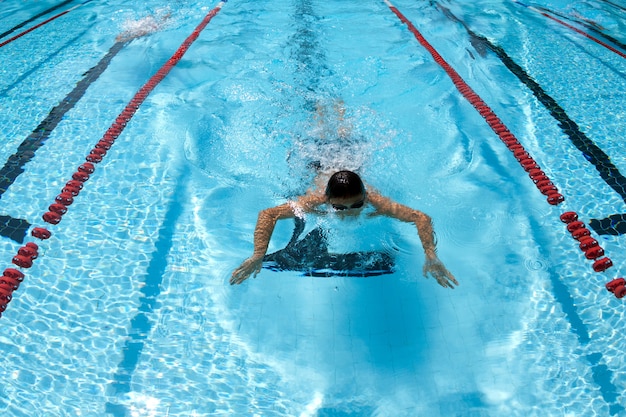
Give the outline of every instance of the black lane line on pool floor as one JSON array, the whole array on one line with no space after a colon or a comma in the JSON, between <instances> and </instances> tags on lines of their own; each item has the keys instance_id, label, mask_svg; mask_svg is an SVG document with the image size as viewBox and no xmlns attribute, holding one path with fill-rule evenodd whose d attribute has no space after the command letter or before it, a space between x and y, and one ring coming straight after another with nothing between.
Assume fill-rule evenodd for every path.
<instances>
[{"instance_id":1,"label":"black lane line on pool floor","mask_svg":"<svg viewBox=\"0 0 626 417\"><path fill-rule=\"evenodd\" d=\"M448 9L440 4L435 5L450 19L462 25L470 36L470 43L480 52L480 48L486 47L496 54L503 64L524 84L530 89L536 98L549 112L558 123L558 125L574 145L583 155L585 159L595 167L603 181L617 193L626 203L626 178L612 162L607 154L582 132L576 122L572 120L561 106L519 65L500 47L494 44L485 37L474 32ZM626 214L616 214L604 219L590 219L590 225L598 235L618 235L626 233Z\"/></svg>"},{"instance_id":2,"label":"black lane line on pool floor","mask_svg":"<svg viewBox=\"0 0 626 417\"><path fill-rule=\"evenodd\" d=\"M122 350L123 356L109 386L111 392L106 395L118 399L131 392L131 382L145 346L148 337L153 327L155 321L153 315L154 311L157 306L157 299L160 295L164 276L167 270L168 262L168 257L173 247L173 238L178 221L183 211L183 207L180 202L186 200L187 192L187 180L189 174L186 169L179 177L174 188L175 192L170 201L155 243L155 248L146 271L144 284L140 289L139 305L136 315L132 318L126 341ZM127 415L128 410L126 406L118 403L108 401L105 405L105 413L117 416Z\"/></svg>"},{"instance_id":3,"label":"black lane line on pool floor","mask_svg":"<svg viewBox=\"0 0 626 417\"><path fill-rule=\"evenodd\" d=\"M46 141L68 111L72 109L83 96L88 88L106 69L111 61L128 42L122 41L115 43L108 52L95 66L88 70L70 93L56 106L52 109L48 115L18 147L17 151L9 157L0 171L0 199L21 173L25 171L24 166L35 157L35 153ZM25 220L13 218L5 215L0 215L0 236L7 237L19 243L23 243L27 231L31 225Z\"/></svg>"},{"instance_id":4,"label":"black lane line on pool floor","mask_svg":"<svg viewBox=\"0 0 626 417\"><path fill-rule=\"evenodd\" d=\"M74 1L75 0L66 0L62 2L28 19L8 30L0 34L0 39L4 38L15 31L36 20Z\"/></svg>"},{"instance_id":5,"label":"black lane line on pool floor","mask_svg":"<svg viewBox=\"0 0 626 417\"><path fill-rule=\"evenodd\" d=\"M295 32L289 39L289 46L295 47L290 56L299 64L295 75L297 76L295 81L302 92L300 94L305 100L307 109L314 112L317 105L323 78L333 74L326 63L326 57L324 51L320 49L319 40L313 26L313 22L318 22L320 18L315 12L310 0L302 0L296 3L293 15L292 14L294 24Z\"/></svg>"},{"instance_id":6,"label":"black lane line on pool floor","mask_svg":"<svg viewBox=\"0 0 626 417\"><path fill-rule=\"evenodd\" d=\"M145 342L153 326L150 319L157 304L157 299L161 292L163 277L167 269L167 257L173 246L173 238L178 220L184 210L181 203L186 195L188 172L186 165L176 182L175 190L160 228L153 255L146 271L146 278L140 292L138 312L131 320L131 325L123 352L123 357L114 375L113 380L109 386L107 396L114 397L113 401L124 400L125 395L131 392L132 377L135 372L145 346ZM201 33L222 8L227 0L222 0L203 18L201 22L185 40L172 56L143 86L129 105L136 99L141 98L138 105L142 103L148 95L169 73L182 58ZM117 416L126 416L129 411L125 405L114 402L108 401L105 404L105 413Z\"/></svg>"},{"instance_id":7,"label":"black lane line on pool floor","mask_svg":"<svg viewBox=\"0 0 626 417\"><path fill-rule=\"evenodd\" d=\"M436 3L436 6L451 20L462 25L468 33L474 47L486 46L498 56L509 70L515 74L523 83L529 87L540 101L550 112L562 128L570 123L576 126L575 130L564 130L571 140L597 148L600 153L604 154L592 141L585 137L578 127L566 114L551 97L547 95L539 85L518 65L507 55L503 49L493 44L488 40L472 31L465 23L458 18L448 9ZM573 299L567 287L561 280L559 275L552 270L548 270L549 278L552 285L555 298L559 303L581 345L588 347L591 340L590 332L578 313ZM608 404L611 415L619 414L625 410L617 401L619 396L617 387L612 383L613 373L604 363L602 352L593 352L583 356L590 365L594 383L599 387L603 399ZM536 245L541 252L546 252L542 249L550 246L545 243L549 240L543 236L541 227L536 224L531 224L531 228L539 233L537 240L543 243ZM544 258L548 259L552 256L548 253L541 253ZM578 132L579 135L571 136L573 132Z\"/></svg>"}]
</instances>

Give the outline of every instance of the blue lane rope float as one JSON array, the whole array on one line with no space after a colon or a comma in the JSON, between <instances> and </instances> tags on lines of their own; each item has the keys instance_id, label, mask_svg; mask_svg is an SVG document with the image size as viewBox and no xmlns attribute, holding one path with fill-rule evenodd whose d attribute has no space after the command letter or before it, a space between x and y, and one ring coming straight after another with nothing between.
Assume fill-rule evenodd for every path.
<instances>
[{"instance_id":1,"label":"blue lane rope float","mask_svg":"<svg viewBox=\"0 0 626 417\"><path fill-rule=\"evenodd\" d=\"M18 39L40 27L41 27L74 10L94 0L87 0L67 10L49 18L42 22L4 41L0 43L0 48Z\"/></svg>"},{"instance_id":2,"label":"blue lane rope float","mask_svg":"<svg viewBox=\"0 0 626 417\"><path fill-rule=\"evenodd\" d=\"M178 49L154 75L143 85L111 125L87 156L86 161L78 167L77 171L72 174L72 179L67 182L60 193L49 207L49 211L43 214L42 219L47 223L55 225L61 222L63 216L83 188L84 184L95 171L95 164L100 163L141 105L158 84L164 79L175 65L179 62L190 47L204 29L217 14L227 1L223 0L216 5L204 18L191 34L186 38ZM21 269L30 268L38 255L38 245L32 242L27 242L12 259L12 263L20 269L10 268L5 269L0 279L0 316L6 309L8 304L12 299L13 293L24 279L24 274ZM50 238L52 234L46 227L34 227L30 234L37 239L45 240Z\"/></svg>"}]
</instances>

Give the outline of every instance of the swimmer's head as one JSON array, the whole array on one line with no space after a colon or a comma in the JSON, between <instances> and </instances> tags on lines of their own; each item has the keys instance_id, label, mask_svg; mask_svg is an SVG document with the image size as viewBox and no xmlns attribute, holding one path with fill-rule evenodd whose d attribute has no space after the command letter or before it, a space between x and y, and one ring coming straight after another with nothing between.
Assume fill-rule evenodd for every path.
<instances>
[{"instance_id":1,"label":"swimmer's head","mask_svg":"<svg viewBox=\"0 0 626 417\"><path fill-rule=\"evenodd\" d=\"M326 190L326 195L327 199L336 198L342 199L365 195L365 187L359 175L351 171L344 170L335 173L329 179Z\"/></svg>"}]
</instances>

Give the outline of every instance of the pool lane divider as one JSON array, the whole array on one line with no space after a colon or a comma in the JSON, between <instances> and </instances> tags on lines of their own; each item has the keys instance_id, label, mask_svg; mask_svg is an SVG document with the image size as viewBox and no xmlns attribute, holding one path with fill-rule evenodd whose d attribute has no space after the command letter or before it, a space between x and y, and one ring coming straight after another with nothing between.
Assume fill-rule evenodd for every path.
<instances>
[{"instance_id":1,"label":"pool lane divider","mask_svg":"<svg viewBox=\"0 0 626 417\"><path fill-rule=\"evenodd\" d=\"M538 100L547 108L563 130L583 153L588 160L593 163L606 181L603 171L595 162L606 162L610 164L609 160L592 162L587 154L587 145L603 154L601 150L579 130L577 124L570 119L562 108L549 96L542 89L502 48L496 45L483 36L477 34L471 30L465 22L455 16L450 10L438 3L434 3L448 18L464 27L470 37L471 44L480 52L480 48L488 47L500 58L504 65L526 85L530 88ZM552 284L555 300L560 303L564 314L571 326L572 330L583 346L589 346L591 339L590 332L578 313L572 296L567 286L557 274L550 272L548 275ZM604 364L603 354L599 352L585 354L585 357L589 363L593 379L599 388L602 396L608 405L610 414L615 415L619 414L625 410L617 401L620 392L614 384L612 371ZM561 221L567 224L567 229L578 242L579 249L584 252L586 258L591 259L602 256L604 251L599 245L597 241L578 219L578 215L574 212L565 212L560 217ZM626 293L626 279L618 278L605 284L606 289L611 292L618 298L622 298ZM599 269L606 269L610 264L607 260L596 263L597 258L594 261L594 266Z\"/></svg>"},{"instance_id":2,"label":"pool lane divider","mask_svg":"<svg viewBox=\"0 0 626 417\"><path fill-rule=\"evenodd\" d=\"M432 56L448 75L457 89L479 113L514 156L533 182L538 190L547 197L548 204L557 205L564 201L563 195L559 193L558 189L514 135L509 130L488 105L481 99L452 67L423 36L411 22L388 0L383 0L390 9L409 29L418 41Z\"/></svg>"},{"instance_id":3,"label":"pool lane divider","mask_svg":"<svg viewBox=\"0 0 626 417\"><path fill-rule=\"evenodd\" d=\"M578 19L550 9L546 8L547 7L536 6L537 9L561 18L575 23L583 27L587 30L607 40L612 44L618 47L623 51L626 51L626 44L602 31L600 26L594 23L593 21L582 18Z\"/></svg>"},{"instance_id":4,"label":"pool lane divider","mask_svg":"<svg viewBox=\"0 0 626 417\"><path fill-rule=\"evenodd\" d=\"M87 0L75 6L58 14L53 16L38 24L0 43L0 48L18 39L40 27L41 27L74 10L94 0Z\"/></svg>"},{"instance_id":5,"label":"pool lane divider","mask_svg":"<svg viewBox=\"0 0 626 417\"><path fill-rule=\"evenodd\" d=\"M559 103L544 90L542 86L538 83L518 64L509 56L503 48L495 44L483 36L476 33L469 28L467 24L457 17L447 8L437 3L436 5L448 18L464 27L470 37L470 42L476 47L483 47L490 49L512 73L525 85L530 89L536 98L549 112L565 135L569 138L571 142L582 154L586 161L593 165L603 181L617 193L626 203L626 178L619 170L604 151L590 138L582 131L578 125L567 113ZM591 228L599 235L618 235L626 233L626 214L615 214L603 219L590 219L589 223Z\"/></svg>"},{"instance_id":6,"label":"pool lane divider","mask_svg":"<svg viewBox=\"0 0 626 417\"><path fill-rule=\"evenodd\" d=\"M70 93L57 104L22 143L18 147L16 152L10 156L0 170L0 198L25 170L24 166L35 157L35 152L44 145L53 131L65 116L84 95L91 84L98 79L108 66L113 58L118 54L129 41L117 41L100 61L86 72ZM13 218L9 216L0 216L0 236L8 237L22 244L30 224L25 220Z\"/></svg>"},{"instance_id":7,"label":"pool lane divider","mask_svg":"<svg viewBox=\"0 0 626 417\"><path fill-rule=\"evenodd\" d=\"M576 241L578 241L580 250L582 251L587 259L594 261L592 267L595 272L603 272L614 265L612 261L609 257L604 257L605 253L603 249L599 244L597 240L591 237L591 233L584 223L578 219L578 214L572 210L564 213L560 215L560 220L567 225L567 230ZM626 289L623 294L617 298L622 298L626 293ZM615 293L616 297L619 294Z\"/></svg>"},{"instance_id":8,"label":"pool lane divider","mask_svg":"<svg viewBox=\"0 0 626 417\"><path fill-rule=\"evenodd\" d=\"M475 33L446 8L440 5L440 9L451 19L462 24L470 36L485 45L498 56L505 66L524 84L531 90L533 94L558 123L560 128L570 139L573 144L580 150L587 161L593 164L603 180L626 202L626 178L611 161L608 155L583 132L575 121L571 119L561 105L552 97L518 64L500 47L494 44L484 37Z\"/></svg>"},{"instance_id":9,"label":"pool lane divider","mask_svg":"<svg viewBox=\"0 0 626 417\"><path fill-rule=\"evenodd\" d=\"M562 107L550 96L543 89L539 84L500 47L494 44L483 36L477 34L470 29L467 24L458 18L448 9L440 4L436 5L450 19L462 25L473 40L485 45L498 56L505 66L524 84L532 91L535 96L558 122L563 131L583 154L586 160L594 165L603 180L612 188L626 201L626 179L611 161L607 154L582 132L577 124L570 118ZM578 215L574 212L566 212L560 218L566 225L573 238L579 241L579 247L585 254L586 258L594 260L593 269L597 272L602 272L612 266L612 261L608 258L598 259L605 253L597 241L590 236L590 232L578 222ZM614 293L617 298L623 298L626 292L616 288L623 278L618 278L606 284L607 290ZM590 225L597 234L605 234L597 225L598 221L591 218Z\"/></svg>"},{"instance_id":10,"label":"pool lane divider","mask_svg":"<svg viewBox=\"0 0 626 417\"><path fill-rule=\"evenodd\" d=\"M0 34L0 39L4 38L17 30L34 21L41 17L42 17L74 1L72 0L66 0L62 2L41 12L34 16L26 20L6 31Z\"/></svg>"},{"instance_id":11,"label":"pool lane divider","mask_svg":"<svg viewBox=\"0 0 626 417\"><path fill-rule=\"evenodd\" d=\"M388 0L383 0L394 14L406 25L418 41L433 57L449 76L459 91L476 109L494 131L511 151L540 191L547 196L547 202L551 205L558 205L564 201L564 197L519 142L481 98L477 95L461 77L441 56L434 47L430 44L410 21ZM567 230L571 233L572 237L578 241L580 249L585 253L586 258L594 261L592 267L595 272L603 272L613 266L612 260L604 255L604 251L594 239L594 243L585 238L592 234L586 227L584 223L578 220L578 213L569 211L561 214L561 221L567 224Z\"/></svg>"},{"instance_id":12,"label":"pool lane divider","mask_svg":"<svg viewBox=\"0 0 626 417\"><path fill-rule=\"evenodd\" d=\"M626 53L622 52L610 45L582 30L552 15L546 11L542 10L530 5L528 5L518 0L513 0L515 3L534 11L575 32L587 38L620 56L623 58L626 58Z\"/></svg>"},{"instance_id":13,"label":"pool lane divider","mask_svg":"<svg viewBox=\"0 0 626 417\"><path fill-rule=\"evenodd\" d=\"M80 165L49 207L42 217L45 222L54 225L60 223L63 215L67 213L69 207L95 171L95 164L101 162L134 115L137 110L153 90L182 58L189 48L212 19L221 9L227 0L223 0L216 5L203 19L190 35L186 38L178 49L166 62L138 91L85 158L86 162ZM23 270L31 267L34 261L38 256L38 245L32 242L27 242L24 246L20 247L17 254L13 257L12 262L17 268L6 268L0 278L0 318L12 298L13 292L18 289L25 276ZM52 232L45 227L34 227L31 232L32 237L42 240L51 238Z\"/></svg>"}]
</instances>

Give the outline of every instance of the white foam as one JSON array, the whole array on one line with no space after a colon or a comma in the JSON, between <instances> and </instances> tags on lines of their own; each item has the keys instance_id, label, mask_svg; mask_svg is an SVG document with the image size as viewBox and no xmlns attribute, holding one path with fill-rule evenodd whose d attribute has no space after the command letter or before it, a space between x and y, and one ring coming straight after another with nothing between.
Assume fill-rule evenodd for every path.
<instances>
[{"instance_id":1,"label":"white foam","mask_svg":"<svg viewBox=\"0 0 626 417\"><path fill-rule=\"evenodd\" d=\"M131 38L145 35L156 32L162 29L166 21L169 19L170 13L169 9L159 9L155 15L146 16L140 19L128 19L122 23L121 28L123 32L122 36L125 38Z\"/></svg>"}]
</instances>

